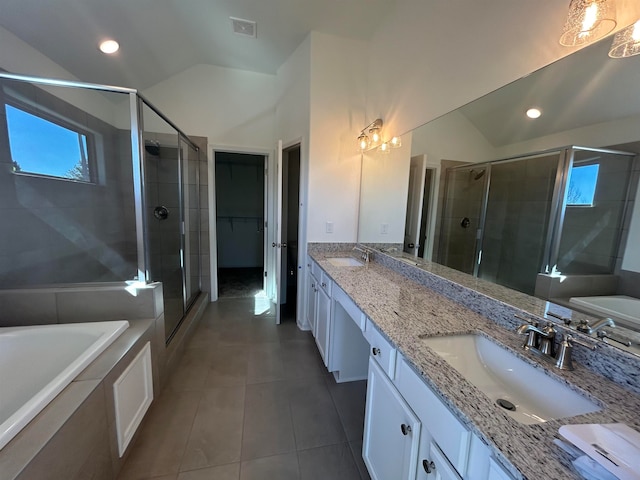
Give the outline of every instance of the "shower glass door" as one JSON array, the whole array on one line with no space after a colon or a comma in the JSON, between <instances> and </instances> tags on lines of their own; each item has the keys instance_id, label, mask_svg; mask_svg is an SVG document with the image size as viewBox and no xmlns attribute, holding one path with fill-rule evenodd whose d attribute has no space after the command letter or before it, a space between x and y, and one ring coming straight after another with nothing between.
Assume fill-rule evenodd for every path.
<instances>
[{"instance_id":1,"label":"shower glass door","mask_svg":"<svg viewBox=\"0 0 640 480\"><path fill-rule=\"evenodd\" d=\"M470 274L474 274L478 263L479 244L482 234L481 228L483 206L488 176L489 164L478 167L467 167L448 170L446 176L446 195L442 221L439 256L438 262L451 268Z\"/></svg>"},{"instance_id":2,"label":"shower glass door","mask_svg":"<svg viewBox=\"0 0 640 480\"><path fill-rule=\"evenodd\" d=\"M479 264L478 277L533 295L535 287L536 276L540 271L544 255L553 202L555 182L562 154L558 151L524 158L492 163L482 242L481 260Z\"/></svg>"},{"instance_id":3,"label":"shower glass door","mask_svg":"<svg viewBox=\"0 0 640 480\"><path fill-rule=\"evenodd\" d=\"M182 171L179 133L159 115L145 104L142 105L143 119L144 161L147 253L148 257L148 280L154 282L162 282L163 288L165 339L169 340L185 314L185 291L183 265L183 230Z\"/></svg>"}]
</instances>

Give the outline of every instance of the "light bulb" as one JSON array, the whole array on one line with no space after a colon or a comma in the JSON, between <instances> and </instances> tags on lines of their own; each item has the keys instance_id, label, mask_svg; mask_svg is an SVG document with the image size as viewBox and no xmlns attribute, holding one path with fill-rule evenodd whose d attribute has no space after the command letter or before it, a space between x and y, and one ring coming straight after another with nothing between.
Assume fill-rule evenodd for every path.
<instances>
[{"instance_id":1,"label":"light bulb","mask_svg":"<svg viewBox=\"0 0 640 480\"><path fill-rule=\"evenodd\" d=\"M390 141L391 147L396 148L401 146L401 141L400 137L394 136Z\"/></svg>"},{"instance_id":2,"label":"light bulb","mask_svg":"<svg viewBox=\"0 0 640 480\"><path fill-rule=\"evenodd\" d=\"M536 108L531 108L526 111L527 118L528 117L532 119L535 119L540 117L542 113L540 109Z\"/></svg>"},{"instance_id":3,"label":"light bulb","mask_svg":"<svg viewBox=\"0 0 640 480\"><path fill-rule=\"evenodd\" d=\"M638 42L640 42L640 20L639 20L633 25L633 29L631 37L633 41Z\"/></svg>"},{"instance_id":4,"label":"light bulb","mask_svg":"<svg viewBox=\"0 0 640 480\"><path fill-rule=\"evenodd\" d=\"M598 19L598 7L595 2L585 9L585 11L580 34L580 37L584 37L588 35L595 25Z\"/></svg>"},{"instance_id":5,"label":"light bulb","mask_svg":"<svg viewBox=\"0 0 640 480\"><path fill-rule=\"evenodd\" d=\"M118 51L119 49L119 43L114 40L106 40L102 42L101 42L99 46L99 48L103 53L108 54L112 54Z\"/></svg>"},{"instance_id":6,"label":"light bulb","mask_svg":"<svg viewBox=\"0 0 640 480\"><path fill-rule=\"evenodd\" d=\"M380 135L377 129L374 129L372 133L372 140L374 143L378 143L380 140Z\"/></svg>"},{"instance_id":7,"label":"light bulb","mask_svg":"<svg viewBox=\"0 0 640 480\"><path fill-rule=\"evenodd\" d=\"M365 150L368 146L369 142L369 138L364 134L361 134L358 138L359 147L361 150Z\"/></svg>"}]
</instances>

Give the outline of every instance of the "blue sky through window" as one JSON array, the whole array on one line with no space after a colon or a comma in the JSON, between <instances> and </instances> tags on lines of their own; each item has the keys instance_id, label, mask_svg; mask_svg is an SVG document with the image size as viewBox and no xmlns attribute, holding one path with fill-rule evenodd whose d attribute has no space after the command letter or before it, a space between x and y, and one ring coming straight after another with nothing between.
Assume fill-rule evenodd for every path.
<instances>
[{"instance_id":1,"label":"blue sky through window","mask_svg":"<svg viewBox=\"0 0 640 480\"><path fill-rule=\"evenodd\" d=\"M85 135L79 133L10 105L5 104L6 114L12 160L17 163L21 172L32 173L79 180L90 181L88 170L80 177L72 175L70 171L79 164L84 153L85 160L87 153L87 139Z\"/></svg>"},{"instance_id":2,"label":"blue sky through window","mask_svg":"<svg viewBox=\"0 0 640 480\"><path fill-rule=\"evenodd\" d=\"M567 205L593 206L599 170L599 164L590 164L592 165L574 166L571 170L571 175L567 195Z\"/></svg>"}]
</instances>

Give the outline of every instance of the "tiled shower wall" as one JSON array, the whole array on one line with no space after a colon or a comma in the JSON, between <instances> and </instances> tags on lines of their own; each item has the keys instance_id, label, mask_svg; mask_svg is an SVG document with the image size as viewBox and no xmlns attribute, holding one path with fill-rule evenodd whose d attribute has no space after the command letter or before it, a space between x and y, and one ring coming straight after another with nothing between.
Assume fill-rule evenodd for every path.
<instances>
[{"instance_id":1,"label":"tiled shower wall","mask_svg":"<svg viewBox=\"0 0 640 480\"><path fill-rule=\"evenodd\" d=\"M102 148L98 148L98 170L100 174L97 183L93 184L13 172L3 97L0 112L0 289L47 284L127 280L136 274L136 256L135 229L131 212L132 195L130 132L119 129L39 88L27 83L3 81L3 86L21 97L26 104L37 105L39 110L52 112L95 133L101 140ZM42 143L39 147L45 152L55 146ZM6 94L2 88L0 97Z\"/></svg>"}]
</instances>

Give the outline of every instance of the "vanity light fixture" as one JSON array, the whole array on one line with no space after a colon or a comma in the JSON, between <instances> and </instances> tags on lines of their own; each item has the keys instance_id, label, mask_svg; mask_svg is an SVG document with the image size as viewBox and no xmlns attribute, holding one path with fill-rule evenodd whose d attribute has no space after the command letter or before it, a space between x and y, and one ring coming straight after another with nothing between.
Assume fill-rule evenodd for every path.
<instances>
[{"instance_id":1,"label":"vanity light fixture","mask_svg":"<svg viewBox=\"0 0 640 480\"><path fill-rule=\"evenodd\" d=\"M369 148L377 146L380 141L381 137L381 131L383 123L382 119L378 118L363 129L361 131L358 137L358 144L359 148L363 151Z\"/></svg>"},{"instance_id":2,"label":"vanity light fixture","mask_svg":"<svg viewBox=\"0 0 640 480\"><path fill-rule=\"evenodd\" d=\"M616 33L609 53L609 57L614 58L625 58L640 54L640 19L633 24L623 29Z\"/></svg>"},{"instance_id":3,"label":"vanity light fixture","mask_svg":"<svg viewBox=\"0 0 640 480\"><path fill-rule=\"evenodd\" d=\"M541 110L537 108L531 108L526 111L527 118L528 117L534 119L539 118L542 114Z\"/></svg>"},{"instance_id":4,"label":"vanity light fixture","mask_svg":"<svg viewBox=\"0 0 640 480\"><path fill-rule=\"evenodd\" d=\"M560 40L560 44L567 46L580 46L594 41L604 36L613 30L617 24L616 17L616 8L614 0L571 0L567 17Z\"/></svg>"},{"instance_id":5,"label":"vanity light fixture","mask_svg":"<svg viewBox=\"0 0 640 480\"><path fill-rule=\"evenodd\" d=\"M402 145L401 142L401 138L396 136L395 136L390 139L391 140L385 141L378 147L378 151L382 153L390 153L391 149L400 147Z\"/></svg>"},{"instance_id":6,"label":"vanity light fixture","mask_svg":"<svg viewBox=\"0 0 640 480\"><path fill-rule=\"evenodd\" d=\"M112 54L116 53L119 49L119 44L117 41L110 39L103 41L99 44L99 47L100 51L106 54Z\"/></svg>"}]
</instances>

